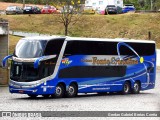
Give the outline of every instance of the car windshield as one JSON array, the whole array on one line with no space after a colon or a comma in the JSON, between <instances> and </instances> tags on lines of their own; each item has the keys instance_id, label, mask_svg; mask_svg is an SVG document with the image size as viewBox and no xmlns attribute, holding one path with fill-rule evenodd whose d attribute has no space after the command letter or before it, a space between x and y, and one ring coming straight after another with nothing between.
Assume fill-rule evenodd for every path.
<instances>
[{"instance_id":1,"label":"car windshield","mask_svg":"<svg viewBox=\"0 0 160 120\"><path fill-rule=\"evenodd\" d=\"M16 6L11 6L7 7L6 11L7 10L16 10Z\"/></svg>"},{"instance_id":2,"label":"car windshield","mask_svg":"<svg viewBox=\"0 0 160 120\"><path fill-rule=\"evenodd\" d=\"M114 5L109 5L106 7L117 7Z\"/></svg>"},{"instance_id":3,"label":"car windshield","mask_svg":"<svg viewBox=\"0 0 160 120\"><path fill-rule=\"evenodd\" d=\"M27 6L23 9L32 9L32 7L31 6Z\"/></svg>"},{"instance_id":4,"label":"car windshield","mask_svg":"<svg viewBox=\"0 0 160 120\"><path fill-rule=\"evenodd\" d=\"M85 5L84 10L90 10L91 9L92 11L92 6L86 6Z\"/></svg>"},{"instance_id":5,"label":"car windshield","mask_svg":"<svg viewBox=\"0 0 160 120\"><path fill-rule=\"evenodd\" d=\"M134 5L125 5L124 7L134 8Z\"/></svg>"},{"instance_id":6,"label":"car windshield","mask_svg":"<svg viewBox=\"0 0 160 120\"><path fill-rule=\"evenodd\" d=\"M127 6L134 6L131 4L126 4L128 5L124 5Z\"/></svg>"},{"instance_id":7,"label":"car windshield","mask_svg":"<svg viewBox=\"0 0 160 120\"><path fill-rule=\"evenodd\" d=\"M39 9L40 8L36 6L32 7L35 9Z\"/></svg>"},{"instance_id":8,"label":"car windshield","mask_svg":"<svg viewBox=\"0 0 160 120\"><path fill-rule=\"evenodd\" d=\"M46 45L47 41L43 40L27 40L21 39L17 44L15 50L15 56L21 58L36 58L42 56L43 54L44 49Z\"/></svg>"},{"instance_id":9,"label":"car windshield","mask_svg":"<svg viewBox=\"0 0 160 120\"><path fill-rule=\"evenodd\" d=\"M43 6L43 9L50 9L50 6Z\"/></svg>"}]
</instances>

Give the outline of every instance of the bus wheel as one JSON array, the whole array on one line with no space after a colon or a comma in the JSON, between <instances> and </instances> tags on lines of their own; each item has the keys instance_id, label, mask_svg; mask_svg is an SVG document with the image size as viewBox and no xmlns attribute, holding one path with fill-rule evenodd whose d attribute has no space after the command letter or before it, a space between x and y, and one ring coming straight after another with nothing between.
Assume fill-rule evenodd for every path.
<instances>
[{"instance_id":1,"label":"bus wheel","mask_svg":"<svg viewBox=\"0 0 160 120\"><path fill-rule=\"evenodd\" d=\"M132 91L133 94L138 94L140 91L140 83L136 81L134 84L134 87Z\"/></svg>"},{"instance_id":2,"label":"bus wheel","mask_svg":"<svg viewBox=\"0 0 160 120\"><path fill-rule=\"evenodd\" d=\"M98 95L107 95L109 93L105 92L97 92Z\"/></svg>"},{"instance_id":3,"label":"bus wheel","mask_svg":"<svg viewBox=\"0 0 160 120\"><path fill-rule=\"evenodd\" d=\"M65 90L64 86L61 84L60 84L56 86L56 88L55 92L52 96L56 98L62 98L64 96Z\"/></svg>"},{"instance_id":4,"label":"bus wheel","mask_svg":"<svg viewBox=\"0 0 160 120\"><path fill-rule=\"evenodd\" d=\"M31 98L35 98L39 95L30 94L27 95Z\"/></svg>"},{"instance_id":5,"label":"bus wheel","mask_svg":"<svg viewBox=\"0 0 160 120\"><path fill-rule=\"evenodd\" d=\"M73 83L71 84L70 84L66 92L66 96L72 98L70 97L75 97L77 95L78 89L77 91L77 86Z\"/></svg>"},{"instance_id":6,"label":"bus wheel","mask_svg":"<svg viewBox=\"0 0 160 120\"><path fill-rule=\"evenodd\" d=\"M51 96L48 94L42 95L44 98L49 98Z\"/></svg>"},{"instance_id":7,"label":"bus wheel","mask_svg":"<svg viewBox=\"0 0 160 120\"><path fill-rule=\"evenodd\" d=\"M123 86L122 93L123 94L128 94L130 91L130 87L131 89L130 84L130 83L126 81Z\"/></svg>"}]
</instances>

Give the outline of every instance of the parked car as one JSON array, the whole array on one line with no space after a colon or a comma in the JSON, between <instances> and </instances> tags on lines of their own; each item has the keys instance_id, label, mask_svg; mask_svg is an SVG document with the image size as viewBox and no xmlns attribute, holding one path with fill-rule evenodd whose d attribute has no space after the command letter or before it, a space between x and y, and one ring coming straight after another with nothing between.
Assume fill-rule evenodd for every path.
<instances>
[{"instance_id":1,"label":"parked car","mask_svg":"<svg viewBox=\"0 0 160 120\"><path fill-rule=\"evenodd\" d=\"M15 6L8 6L6 9L6 13L7 15L12 14L23 14L23 9L21 7Z\"/></svg>"},{"instance_id":2,"label":"parked car","mask_svg":"<svg viewBox=\"0 0 160 120\"><path fill-rule=\"evenodd\" d=\"M25 14L40 14L41 12L40 8L36 6L25 6L23 12Z\"/></svg>"},{"instance_id":3,"label":"parked car","mask_svg":"<svg viewBox=\"0 0 160 120\"><path fill-rule=\"evenodd\" d=\"M117 7L114 5L107 5L105 10L105 14L108 14L112 13L117 14Z\"/></svg>"},{"instance_id":4,"label":"parked car","mask_svg":"<svg viewBox=\"0 0 160 120\"><path fill-rule=\"evenodd\" d=\"M124 5L122 12L125 13L130 12L134 12L136 10L133 4L128 4Z\"/></svg>"},{"instance_id":5,"label":"parked car","mask_svg":"<svg viewBox=\"0 0 160 120\"><path fill-rule=\"evenodd\" d=\"M37 14L41 14L41 9L39 7L35 6L33 7L34 9L34 13Z\"/></svg>"},{"instance_id":6,"label":"parked car","mask_svg":"<svg viewBox=\"0 0 160 120\"><path fill-rule=\"evenodd\" d=\"M47 14L56 13L57 11L57 9L53 6L52 6L47 5L43 7L41 11L42 14Z\"/></svg>"},{"instance_id":7,"label":"parked car","mask_svg":"<svg viewBox=\"0 0 160 120\"><path fill-rule=\"evenodd\" d=\"M63 6L61 9L61 13L68 13L75 12L73 6L71 5L67 6Z\"/></svg>"},{"instance_id":8,"label":"parked car","mask_svg":"<svg viewBox=\"0 0 160 120\"><path fill-rule=\"evenodd\" d=\"M84 6L83 10L82 11L83 14L95 14L95 10L93 10L92 6Z\"/></svg>"}]
</instances>

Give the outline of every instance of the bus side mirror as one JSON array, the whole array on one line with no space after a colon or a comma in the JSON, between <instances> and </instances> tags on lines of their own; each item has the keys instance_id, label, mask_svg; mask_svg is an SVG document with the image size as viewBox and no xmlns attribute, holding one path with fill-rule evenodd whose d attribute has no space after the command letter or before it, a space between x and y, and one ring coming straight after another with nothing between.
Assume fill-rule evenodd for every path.
<instances>
[{"instance_id":1,"label":"bus side mirror","mask_svg":"<svg viewBox=\"0 0 160 120\"><path fill-rule=\"evenodd\" d=\"M39 65L41 60L43 60L44 56L37 58L34 63L34 68L38 68L38 64Z\"/></svg>"},{"instance_id":2,"label":"bus side mirror","mask_svg":"<svg viewBox=\"0 0 160 120\"><path fill-rule=\"evenodd\" d=\"M9 55L5 57L4 58L2 61L2 68L5 68L6 67L6 63L8 59L12 57L14 55Z\"/></svg>"}]
</instances>

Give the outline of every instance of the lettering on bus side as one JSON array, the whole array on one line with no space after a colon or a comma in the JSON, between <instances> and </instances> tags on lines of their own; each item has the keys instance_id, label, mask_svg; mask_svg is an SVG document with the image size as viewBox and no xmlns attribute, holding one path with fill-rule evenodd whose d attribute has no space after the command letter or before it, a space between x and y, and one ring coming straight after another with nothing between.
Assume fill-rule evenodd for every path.
<instances>
[{"instance_id":1,"label":"lettering on bus side","mask_svg":"<svg viewBox=\"0 0 160 120\"><path fill-rule=\"evenodd\" d=\"M107 58L102 59L98 59L98 57L92 57L92 59L81 59L81 62L92 63L92 65L112 65L110 64L115 65L129 65L138 64L138 60L130 59L131 58L123 60L117 59L114 57L113 57L110 59L105 59Z\"/></svg>"}]
</instances>

